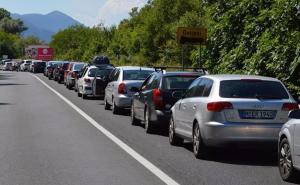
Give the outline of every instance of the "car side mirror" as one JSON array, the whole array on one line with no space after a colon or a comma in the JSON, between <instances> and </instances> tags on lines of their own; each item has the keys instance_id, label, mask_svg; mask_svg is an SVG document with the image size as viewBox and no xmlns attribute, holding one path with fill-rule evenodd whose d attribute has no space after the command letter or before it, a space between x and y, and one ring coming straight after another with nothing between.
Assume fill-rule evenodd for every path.
<instances>
[{"instance_id":1,"label":"car side mirror","mask_svg":"<svg viewBox=\"0 0 300 185\"><path fill-rule=\"evenodd\" d=\"M131 86L130 91L135 92L139 92L140 90L140 88L136 87L132 87Z\"/></svg>"},{"instance_id":2,"label":"car side mirror","mask_svg":"<svg viewBox=\"0 0 300 185\"><path fill-rule=\"evenodd\" d=\"M300 119L300 109L296 109L298 110L294 110L289 113L288 117L291 119Z\"/></svg>"}]
</instances>

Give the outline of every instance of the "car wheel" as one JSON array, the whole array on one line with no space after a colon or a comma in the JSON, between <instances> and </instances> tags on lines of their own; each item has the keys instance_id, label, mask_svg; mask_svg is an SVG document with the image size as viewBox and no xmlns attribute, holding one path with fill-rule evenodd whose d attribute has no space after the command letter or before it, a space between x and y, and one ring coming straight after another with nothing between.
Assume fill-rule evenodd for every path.
<instances>
[{"instance_id":1,"label":"car wheel","mask_svg":"<svg viewBox=\"0 0 300 185\"><path fill-rule=\"evenodd\" d=\"M170 120L169 129L169 143L172 145L177 146L182 144L183 143L183 139L177 136L175 132L175 126L173 116Z\"/></svg>"},{"instance_id":2,"label":"car wheel","mask_svg":"<svg viewBox=\"0 0 300 185\"><path fill-rule=\"evenodd\" d=\"M82 99L87 99L87 94L82 93Z\"/></svg>"},{"instance_id":3,"label":"car wheel","mask_svg":"<svg viewBox=\"0 0 300 185\"><path fill-rule=\"evenodd\" d=\"M104 98L104 108L105 110L109 110L110 109L110 105L108 103L106 98Z\"/></svg>"},{"instance_id":4,"label":"car wheel","mask_svg":"<svg viewBox=\"0 0 300 185\"><path fill-rule=\"evenodd\" d=\"M199 159L205 159L208 155L208 148L205 146L201 137L200 129L198 124L196 123L193 130L193 139L192 144L193 142L193 152L195 157Z\"/></svg>"},{"instance_id":5,"label":"car wheel","mask_svg":"<svg viewBox=\"0 0 300 185\"><path fill-rule=\"evenodd\" d=\"M284 181L293 181L295 180L297 175L295 174L297 173L293 165L292 159L291 150L288 140L285 138L283 139L282 139L279 145L278 155L279 171L281 176Z\"/></svg>"},{"instance_id":6,"label":"car wheel","mask_svg":"<svg viewBox=\"0 0 300 185\"><path fill-rule=\"evenodd\" d=\"M81 97L83 95L81 94L79 89L77 89L77 93L78 97Z\"/></svg>"},{"instance_id":7,"label":"car wheel","mask_svg":"<svg viewBox=\"0 0 300 185\"><path fill-rule=\"evenodd\" d=\"M145 114L145 120L144 118L145 125L145 129L146 133L150 133L154 132L154 129L153 122L150 120L149 113L148 109L146 109Z\"/></svg>"},{"instance_id":8,"label":"car wheel","mask_svg":"<svg viewBox=\"0 0 300 185\"><path fill-rule=\"evenodd\" d=\"M136 119L134 111L134 107L132 103L131 110L131 124L134 125L139 125L140 123L141 122L137 119Z\"/></svg>"},{"instance_id":9,"label":"car wheel","mask_svg":"<svg viewBox=\"0 0 300 185\"><path fill-rule=\"evenodd\" d=\"M115 114L119 114L120 113L120 109L115 103L113 98L112 105L112 113Z\"/></svg>"}]
</instances>

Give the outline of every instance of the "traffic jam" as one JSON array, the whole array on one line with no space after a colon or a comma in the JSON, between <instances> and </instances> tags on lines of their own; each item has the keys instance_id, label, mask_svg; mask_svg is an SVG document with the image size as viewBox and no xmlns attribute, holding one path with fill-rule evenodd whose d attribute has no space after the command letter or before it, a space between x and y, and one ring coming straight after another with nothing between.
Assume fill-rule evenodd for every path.
<instances>
[{"instance_id":1,"label":"traffic jam","mask_svg":"<svg viewBox=\"0 0 300 185\"><path fill-rule=\"evenodd\" d=\"M16 61L3 61L2 70L11 71L26 71L34 73L43 73L48 79L64 85L67 89L72 90L82 99L104 99L103 109L111 111L113 115L121 114L125 111L130 111L131 125L142 125L146 133L153 134L161 131L168 133L170 146L183 146L185 141L192 143L192 151L195 157L203 160L208 159L214 148L225 148L234 145L240 145L244 147L255 145L262 142L267 147L275 147L278 154L278 165L280 174L283 180L291 181L299 176L300 162L300 112L298 104L281 81L275 78L251 75L213 75L204 69L192 68L183 70L174 67L113 66L107 56L95 56L91 62L87 63L80 62L28 60Z\"/></svg>"}]
</instances>

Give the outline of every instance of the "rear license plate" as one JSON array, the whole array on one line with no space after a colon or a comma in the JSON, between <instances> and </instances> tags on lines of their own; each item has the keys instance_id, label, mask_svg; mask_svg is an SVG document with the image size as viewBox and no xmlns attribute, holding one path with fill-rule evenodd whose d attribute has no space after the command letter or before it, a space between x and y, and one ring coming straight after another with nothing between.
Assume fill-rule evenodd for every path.
<instances>
[{"instance_id":1,"label":"rear license plate","mask_svg":"<svg viewBox=\"0 0 300 185\"><path fill-rule=\"evenodd\" d=\"M276 115L276 111L270 110L259 111L255 110L239 110L239 114L241 119L274 119Z\"/></svg>"}]
</instances>

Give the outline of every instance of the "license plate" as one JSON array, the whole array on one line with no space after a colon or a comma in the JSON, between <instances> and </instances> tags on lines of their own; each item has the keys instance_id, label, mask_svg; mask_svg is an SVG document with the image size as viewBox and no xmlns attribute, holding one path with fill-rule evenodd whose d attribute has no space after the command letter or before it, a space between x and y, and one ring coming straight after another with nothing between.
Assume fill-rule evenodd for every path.
<instances>
[{"instance_id":1,"label":"license plate","mask_svg":"<svg viewBox=\"0 0 300 185\"><path fill-rule=\"evenodd\" d=\"M270 111L268 110L264 111L248 110L240 110L239 113L241 119L274 119L276 115L276 111Z\"/></svg>"}]
</instances>

